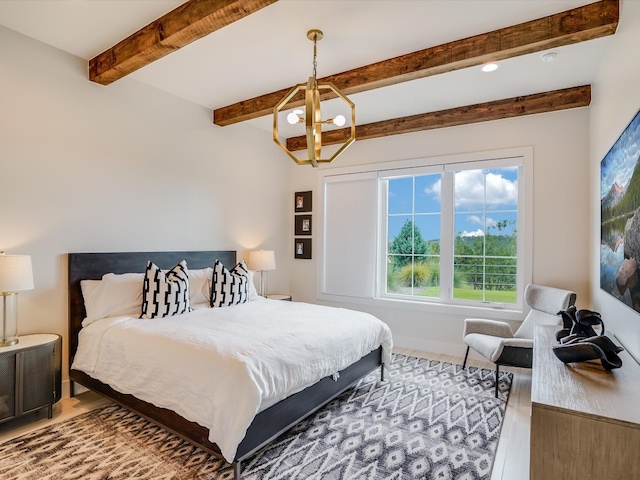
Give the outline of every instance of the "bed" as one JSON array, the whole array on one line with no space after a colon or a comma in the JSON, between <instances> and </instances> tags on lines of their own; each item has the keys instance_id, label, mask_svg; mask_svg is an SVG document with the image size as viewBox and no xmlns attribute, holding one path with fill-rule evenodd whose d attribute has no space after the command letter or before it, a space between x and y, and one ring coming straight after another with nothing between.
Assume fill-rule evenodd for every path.
<instances>
[{"instance_id":1,"label":"bed","mask_svg":"<svg viewBox=\"0 0 640 480\"><path fill-rule=\"evenodd\" d=\"M134 341L139 330L150 329L149 325L168 325L172 322L156 323L131 317L108 318L84 327L83 322L87 316L81 285L81 280L100 280L106 274L142 273L149 259L162 269L170 269L185 259L190 270L210 268L217 260L230 267L236 264L236 251L198 251L189 252L70 253L68 257L69 279L69 355L71 394L75 394L74 382L97 392L205 450L233 464L235 479L240 477L243 461L288 429L343 392L374 369L380 368L382 380L384 373L383 362L390 356L391 336L386 326L363 346L356 346L348 353L352 356L362 350L353 361L339 370L302 386L298 385L291 393L281 400L282 393L261 400L261 408L251 415L246 431L235 449L227 446L228 439L213 428L207 428L199 415L183 409L163 406L163 401L149 401L147 394L136 389L133 394L120 386L135 381L137 370L125 373L122 369L119 380L107 380L85 365L98 361L98 354L88 363L85 358L87 353L99 349L88 342L101 341L101 351L109 351L108 340L114 345L110 349L119 348L118 340L124 344ZM264 312L265 318L288 317L309 307L311 318L322 314L329 326L331 321L343 323L341 315L351 315L348 310L271 300L261 298L238 307L200 309L180 317L184 331L203 325L209 315L218 315L217 320L231 323L247 316L255 317ZM200 385L196 375L203 363L209 361L208 352L201 356L191 355L203 361L185 373L184 377L193 377L194 384ZM267 359L260 358L247 361L257 361L261 370ZM227 345L221 332L218 339L209 340ZM263 386L273 384L273 377L268 377ZM166 344L163 351L178 351L182 348L166 348ZM167 400L166 404L181 407L182 402L172 403ZM232 336L226 348L234 348ZM217 375L217 369L208 368L212 375ZM245 381L243 378L238 387L241 392ZM124 329L125 334L116 335L119 329ZM82 369L76 367L75 363L82 363ZM355 315L367 315L360 312L351 312ZM84 342L79 351L79 341ZM158 363L157 359L146 363ZM155 347L152 341L150 351Z\"/></svg>"}]
</instances>

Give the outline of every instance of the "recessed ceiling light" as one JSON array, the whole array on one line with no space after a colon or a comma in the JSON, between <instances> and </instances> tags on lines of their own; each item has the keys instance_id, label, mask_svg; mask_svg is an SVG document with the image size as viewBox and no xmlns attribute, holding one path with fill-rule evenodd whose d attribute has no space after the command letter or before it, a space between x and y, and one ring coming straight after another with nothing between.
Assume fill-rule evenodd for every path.
<instances>
[{"instance_id":1,"label":"recessed ceiling light","mask_svg":"<svg viewBox=\"0 0 640 480\"><path fill-rule=\"evenodd\" d=\"M552 51L553 52L548 52L541 55L541 57L540 57L542 61L547 63L549 62L553 62L557 56L557 53Z\"/></svg>"},{"instance_id":2,"label":"recessed ceiling light","mask_svg":"<svg viewBox=\"0 0 640 480\"><path fill-rule=\"evenodd\" d=\"M491 72L497 70L499 66L495 63L490 63L482 66L482 71L485 72Z\"/></svg>"}]
</instances>

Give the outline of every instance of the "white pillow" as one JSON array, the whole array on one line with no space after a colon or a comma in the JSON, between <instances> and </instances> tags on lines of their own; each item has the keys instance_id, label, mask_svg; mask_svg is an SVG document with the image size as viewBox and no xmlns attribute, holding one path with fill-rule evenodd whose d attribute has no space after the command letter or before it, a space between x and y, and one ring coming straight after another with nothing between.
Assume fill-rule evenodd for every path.
<instances>
[{"instance_id":1,"label":"white pillow","mask_svg":"<svg viewBox=\"0 0 640 480\"><path fill-rule=\"evenodd\" d=\"M211 286L213 271L212 267L206 267L208 268L193 270L188 270L189 281L190 299L191 306L203 304L210 305L211 291Z\"/></svg>"},{"instance_id":2,"label":"white pillow","mask_svg":"<svg viewBox=\"0 0 640 480\"><path fill-rule=\"evenodd\" d=\"M249 270L248 273L248 297L249 301L252 301L259 297L254 282L255 271Z\"/></svg>"},{"instance_id":3,"label":"white pillow","mask_svg":"<svg viewBox=\"0 0 640 480\"><path fill-rule=\"evenodd\" d=\"M123 316L127 315L136 316L140 314L142 303L142 292L144 273L135 273L117 274L109 273L102 276L102 280L81 280L81 287L84 300L86 316L83 327L99 319L114 316Z\"/></svg>"}]
</instances>

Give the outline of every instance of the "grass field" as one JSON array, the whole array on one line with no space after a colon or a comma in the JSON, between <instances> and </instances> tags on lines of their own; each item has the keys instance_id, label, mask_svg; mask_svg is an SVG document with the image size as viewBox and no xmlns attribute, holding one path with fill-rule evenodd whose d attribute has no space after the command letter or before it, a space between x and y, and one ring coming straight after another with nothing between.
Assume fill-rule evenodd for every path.
<instances>
[{"instance_id":1,"label":"grass field","mask_svg":"<svg viewBox=\"0 0 640 480\"><path fill-rule=\"evenodd\" d=\"M488 302L505 303L516 303L516 291L501 291L487 290L485 293L486 298L484 300ZM482 291L467 287L468 288L463 287L459 288L454 288L454 299L460 300L483 301L482 295ZM421 292L419 295L434 298L438 298L440 294L439 287L428 287Z\"/></svg>"}]
</instances>

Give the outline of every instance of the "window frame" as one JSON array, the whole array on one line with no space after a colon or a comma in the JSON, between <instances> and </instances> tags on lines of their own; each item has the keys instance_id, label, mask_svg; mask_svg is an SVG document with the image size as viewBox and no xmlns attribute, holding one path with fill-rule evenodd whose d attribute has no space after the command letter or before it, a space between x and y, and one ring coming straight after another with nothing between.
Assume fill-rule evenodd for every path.
<instances>
[{"instance_id":1,"label":"window frame","mask_svg":"<svg viewBox=\"0 0 640 480\"><path fill-rule=\"evenodd\" d=\"M526 285L532 281L533 247L533 147L514 148L462 154L394 161L348 167L324 168L319 171L319 234L317 280L317 299L323 301L389 307L459 315L489 315L493 318L500 318L516 320L524 318L523 292ZM516 162L521 163L522 171L518 178L518 217L517 304L484 303L455 300L449 292L449 299L435 298L424 299L406 296L382 294L386 288L386 271L382 265L386 258L386 231L387 189L379 187L375 207L378 219L376 246L377 256L375 268L376 276L373 296L367 298L323 293L321 287L324 283L324 261L325 255L323 238L325 229L324 204L324 184L334 178L344 181L350 175L376 172L379 184L382 178L421 175L413 172L442 173L463 169L497 168L501 166L514 166ZM441 219L441 238L448 234L451 242L441 242L441 259L453 258L454 227L452 198L450 202L442 202ZM441 288L451 285L452 268L443 271L441 263ZM450 175L451 186L449 195L453 195L453 175ZM443 175L443 183L447 176Z\"/></svg>"}]
</instances>

